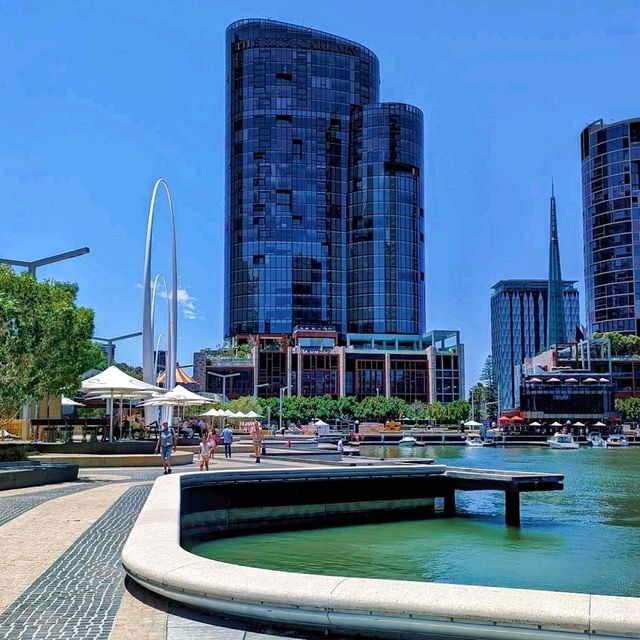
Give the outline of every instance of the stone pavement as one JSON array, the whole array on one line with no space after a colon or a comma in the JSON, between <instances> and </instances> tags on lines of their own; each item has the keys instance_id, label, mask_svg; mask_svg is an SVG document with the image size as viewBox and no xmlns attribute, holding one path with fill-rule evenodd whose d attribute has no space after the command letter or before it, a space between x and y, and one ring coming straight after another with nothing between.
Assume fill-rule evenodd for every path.
<instances>
[{"instance_id":1,"label":"stone pavement","mask_svg":"<svg viewBox=\"0 0 640 640\"><path fill-rule=\"evenodd\" d=\"M0 640L80 639L113 640L199 640L204 637L219 640L273 640L283 638L302 640L315 636L272 630L220 619L173 604L149 592L125 577L120 561L121 549L154 481L163 472L158 468L122 468L118 469L81 469L78 482L46 487L0 492L0 543L2 550L0 569ZM230 460L217 456L210 466L211 470L254 466L253 458L246 454L238 454ZM301 462L274 461L263 459L262 467L309 466ZM197 471L197 464L174 468L174 473Z\"/></svg>"}]
</instances>

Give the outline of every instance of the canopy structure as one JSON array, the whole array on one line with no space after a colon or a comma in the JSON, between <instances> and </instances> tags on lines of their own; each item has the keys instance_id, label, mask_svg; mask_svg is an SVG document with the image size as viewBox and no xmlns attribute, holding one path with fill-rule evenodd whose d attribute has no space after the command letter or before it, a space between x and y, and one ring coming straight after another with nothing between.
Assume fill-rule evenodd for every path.
<instances>
[{"instance_id":1,"label":"canopy structure","mask_svg":"<svg viewBox=\"0 0 640 640\"><path fill-rule=\"evenodd\" d=\"M571 377L565 380L565 382L576 383L579 381L575 378Z\"/></svg>"},{"instance_id":2,"label":"canopy structure","mask_svg":"<svg viewBox=\"0 0 640 640\"><path fill-rule=\"evenodd\" d=\"M542 381L541 379L536 377L533 377L528 379L528 382L539 383L543 382Z\"/></svg>"},{"instance_id":3,"label":"canopy structure","mask_svg":"<svg viewBox=\"0 0 640 640\"><path fill-rule=\"evenodd\" d=\"M606 378L602 377L598 379L598 381L603 383L607 383L610 381Z\"/></svg>"},{"instance_id":4,"label":"canopy structure","mask_svg":"<svg viewBox=\"0 0 640 640\"><path fill-rule=\"evenodd\" d=\"M211 408L213 409L210 409L206 412L200 415L203 417L221 417L223 412L223 410L219 409Z\"/></svg>"},{"instance_id":5,"label":"canopy structure","mask_svg":"<svg viewBox=\"0 0 640 640\"><path fill-rule=\"evenodd\" d=\"M590 377L584 380L585 383L594 383L598 381L594 378Z\"/></svg>"},{"instance_id":6,"label":"canopy structure","mask_svg":"<svg viewBox=\"0 0 640 640\"><path fill-rule=\"evenodd\" d=\"M61 403L62 406L78 406L82 407L87 406L82 403L78 402L77 402L65 396L62 396Z\"/></svg>"},{"instance_id":7,"label":"canopy structure","mask_svg":"<svg viewBox=\"0 0 640 640\"><path fill-rule=\"evenodd\" d=\"M586 425L578 420L577 422L575 422L573 426L579 427L583 427Z\"/></svg>"},{"instance_id":8,"label":"canopy structure","mask_svg":"<svg viewBox=\"0 0 640 640\"><path fill-rule=\"evenodd\" d=\"M506 416L500 416L498 420L498 421L502 423L507 422L511 419L510 418Z\"/></svg>"},{"instance_id":9,"label":"canopy structure","mask_svg":"<svg viewBox=\"0 0 640 640\"><path fill-rule=\"evenodd\" d=\"M196 380L191 377L180 367L179 363L176 363L176 372L175 381L177 386L188 384L198 384ZM166 370L160 373L157 378L157 384L166 384Z\"/></svg>"},{"instance_id":10,"label":"canopy structure","mask_svg":"<svg viewBox=\"0 0 640 640\"><path fill-rule=\"evenodd\" d=\"M563 425L555 420L551 425L553 427L560 427Z\"/></svg>"},{"instance_id":11,"label":"canopy structure","mask_svg":"<svg viewBox=\"0 0 640 640\"><path fill-rule=\"evenodd\" d=\"M476 421L472 420L468 420L463 424L467 427L478 427L482 426L482 424Z\"/></svg>"},{"instance_id":12,"label":"canopy structure","mask_svg":"<svg viewBox=\"0 0 640 640\"><path fill-rule=\"evenodd\" d=\"M318 427L327 427L330 425L329 424L320 419L317 420L313 422L313 426Z\"/></svg>"},{"instance_id":13,"label":"canopy structure","mask_svg":"<svg viewBox=\"0 0 640 640\"><path fill-rule=\"evenodd\" d=\"M510 419L515 422L523 422L523 418L519 416L515 416Z\"/></svg>"},{"instance_id":14,"label":"canopy structure","mask_svg":"<svg viewBox=\"0 0 640 640\"><path fill-rule=\"evenodd\" d=\"M213 400L190 391L180 385L176 385L174 388L158 398L154 398L149 400L144 403L146 406L153 405L169 405L184 406L206 404L213 402Z\"/></svg>"},{"instance_id":15,"label":"canopy structure","mask_svg":"<svg viewBox=\"0 0 640 640\"><path fill-rule=\"evenodd\" d=\"M606 425L606 424L600 421L597 422L592 425L595 427L605 427Z\"/></svg>"},{"instance_id":16,"label":"canopy structure","mask_svg":"<svg viewBox=\"0 0 640 640\"><path fill-rule=\"evenodd\" d=\"M550 383L556 383L560 382L560 379L555 377L550 377L552 378L548 378L546 381Z\"/></svg>"},{"instance_id":17,"label":"canopy structure","mask_svg":"<svg viewBox=\"0 0 640 640\"><path fill-rule=\"evenodd\" d=\"M165 390L137 379L130 376L115 366L111 366L96 375L83 381L81 386L82 390L88 393L93 397L109 397L111 401L110 420L110 441L113 441L113 400L114 396L130 398L150 397L154 394L163 392Z\"/></svg>"},{"instance_id":18,"label":"canopy structure","mask_svg":"<svg viewBox=\"0 0 640 640\"><path fill-rule=\"evenodd\" d=\"M251 418L259 418L263 417L263 416L253 411L249 411L246 415L246 417Z\"/></svg>"},{"instance_id":19,"label":"canopy structure","mask_svg":"<svg viewBox=\"0 0 640 640\"><path fill-rule=\"evenodd\" d=\"M542 426L542 424L536 421L532 422L531 422L529 426L532 426L537 427Z\"/></svg>"}]
</instances>

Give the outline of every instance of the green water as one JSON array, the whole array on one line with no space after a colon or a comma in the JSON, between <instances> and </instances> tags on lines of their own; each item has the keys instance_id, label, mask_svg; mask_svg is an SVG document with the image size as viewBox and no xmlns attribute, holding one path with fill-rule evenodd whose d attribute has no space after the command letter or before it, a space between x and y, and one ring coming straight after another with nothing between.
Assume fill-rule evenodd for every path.
<instances>
[{"instance_id":1,"label":"green water","mask_svg":"<svg viewBox=\"0 0 640 640\"><path fill-rule=\"evenodd\" d=\"M516 587L640 596L640 447L623 450L587 449L565 451L542 448L470 448L449 446L406 449L395 447L361 447L363 455L377 457L430 457L453 466L559 472L565 474L565 491L522 495L522 528L517 529L504 526L504 494L495 492L458 493L457 506L461 517L254 535L197 543L190 550L205 557L264 568L334 575Z\"/></svg>"}]
</instances>

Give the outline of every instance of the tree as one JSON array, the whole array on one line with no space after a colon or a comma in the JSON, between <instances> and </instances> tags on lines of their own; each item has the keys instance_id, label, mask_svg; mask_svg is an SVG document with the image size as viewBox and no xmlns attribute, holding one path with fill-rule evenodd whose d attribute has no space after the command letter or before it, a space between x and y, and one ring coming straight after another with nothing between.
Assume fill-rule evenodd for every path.
<instances>
[{"instance_id":1,"label":"tree","mask_svg":"<svg viewBox=\"0 0 640 640\"><path fill-rule=\"evenodd\" d=\"M479 421L486 417L484 414L484 407L485 393L487 389L481 382L479 382L469 390L469 402L471 406L471 420Z\"/></svg>"},{"instance_id":2,"label":"tree","mask_svg":"<svg viewBox=\"0 0 640 640\"><path fill-rule=\"evenodd\" d=\"M25 403L41 399L47 394L73 394L81 385L80 375L86 370L99 367L103 360L102 355L91 340L94 327L94 318L92 309L76 306L77 285L48 280L38 282L33 275L27 272L18 275L8 266L0 265L0 415L14 416Z\"/></svg>"},{"instance_id":3,"label":"tree","mask_svg":"<svg viewBox=\"0 0 640 640\"><path fill-rule=\"evenodd\" d=\"M404 401L397 398L387 398L380 396L370 396L362 400L356 408L355 417L360 420L383 422L389 419L400 417L400 413L404 407Z\"/></svg>"},{"instance_id":4,"label":"tree","mask_svg":"<svg viewBox=\"0 0 640 640\"><path fill-rule=\"evenodd\" d=\"M427 405L424 403L419 401L415 401L412 403L406 405L405 412L406 417L412 420L426 420L429 416L428 417Z\"/></svg>"},{"instance_id":5,"label":"tree","mask_svg":"<svg viewBox=\"0 0 640 640\"><path fill-rule=\"evenodd\" d=\"M480 374L479 381L485 386L494 386L495 388L496 382L492 356L490 353L486 358L484 363Z\"/></svg>"},{"instance_id":6,"label":"tree","mask_svg":"<svg viewBox=\"0 0 640 640\"><path fill-rule=\"evenodd\" d=\"M458 399L449 403L447 407L447 413L450 421L454 423L458 423L462 421L466 421L468 419L470 412L470 405L466 400Z\"/></svg>"},{"instance_id":7,"label":"tree","mask_svg":"<svg viewBox=\"0 0 640 640\"><path fill-rule=\"evenodd\" d=\"M608 339L610 343L612 355L636 355L640 355L640 337L633 335L621 334L616 332L598 333L594 333L594 338L601 339L601 338Z\"/></svg>"},{"instance_id":8,"label":"tree","mask_svg":"<svg viewBox=\"0 0 640 640\"><path fill-rule=\"evenodd\" d=\"M129 376L139 380L143 380L143 368L139 366L132 366L123 362L119 362L114 364L117 367Z\"/></svg>"},{"instance_id":9,"label":"tree","mask_svg":"<svg viewBox=\"0 0 640 640\"><path fill-rule=\"evenodd\" d=\"M640 398L631 397L626 399L618 398L615 401L615 410L620 413L625 421L636 423L640 422Z\"/></svg>"},{"instance_id":10,"label":"tree","mask_svg":"<svg viewBox=\"0 0 640 640\"><path fill-rule=\"evenodd\" d=\"M444 421L447 417L447 410L442 404L438 402L434 402L427 405L427 413L430 419L434 420L436 423Z\"/></svg>"},{"instance_id":11,"label":"tree","mask_svg":"<svg viewBox=\"0 0 640 640\"><path fill-rule=\"evenodd\" d=\"M260 402L252 396L242 396L231 401L224 407L234 412L248 413L252 411L258 414L262 415L262 407Z\"/></svg>"},{"instance_id":12,"label":"tree","mask_svg":"<svg viewBox=\"0 0 640 640\"><path fill-rule=\"evenodd\" d=\"M357 398L353 396L344 396L338 400L337 405L338 414L340 418L347 419L354 419L358 404Z\"/></svg>"}]
</instances>

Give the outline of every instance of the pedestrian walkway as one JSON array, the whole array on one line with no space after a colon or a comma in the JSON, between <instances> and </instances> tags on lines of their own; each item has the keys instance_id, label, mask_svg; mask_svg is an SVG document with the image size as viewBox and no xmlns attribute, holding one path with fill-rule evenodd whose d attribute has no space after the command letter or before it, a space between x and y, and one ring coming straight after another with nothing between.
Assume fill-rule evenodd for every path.
<instances>
[{"instance_id":1,"label":"pedestrian walkway","mask_svg":"<svg viewBox=\"0 0 640 640\"><path fill-rule=\"evenodd\" d=\"M101 640L199 640L203 638L221 640L272 640L283 638L302 640L316 636L281 632L224 620L179 607L149 592L125 577L120 561L121 549L155 479L162 474L161 469L141 468L81 469L78 483L0 492L0 539L3 550L0 566L0 640L82 639ZM253 456L239 453L230 460L218 455L210 464L210 470L254 467ZM307 463L263 460L263 468L306 467ZM197 464L174 468L174 473L198 471Z\"/></svg>"}]
</instances>

